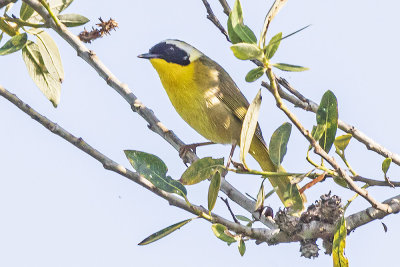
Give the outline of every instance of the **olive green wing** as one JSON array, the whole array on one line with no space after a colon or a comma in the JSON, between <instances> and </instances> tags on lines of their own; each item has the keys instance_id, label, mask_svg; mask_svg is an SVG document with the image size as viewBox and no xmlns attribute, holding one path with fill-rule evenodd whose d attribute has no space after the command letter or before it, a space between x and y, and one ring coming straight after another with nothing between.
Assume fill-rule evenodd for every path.
<instances>
[{"instance_id":1,"label":"olive green wing","mask_svg":"<svg viewBox=\"0 0 400 267\"><path fill-rule=\"evenodd\" d=\"M219 81L220 93L217 97L231 110L237 119L243 122L245 116L248 108L249 107L249 103L230 76L221 66L217 65L216 68L219 74ZM255 134L260 141L265 144L260 127L257 123L257 127L255 133Z\"/></svg>"}]
</instances>

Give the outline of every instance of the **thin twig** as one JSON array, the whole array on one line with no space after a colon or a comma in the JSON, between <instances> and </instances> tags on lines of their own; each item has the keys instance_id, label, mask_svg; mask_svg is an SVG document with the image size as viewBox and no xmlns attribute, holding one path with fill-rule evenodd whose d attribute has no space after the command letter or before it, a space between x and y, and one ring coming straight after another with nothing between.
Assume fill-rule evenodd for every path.
<instances>
[{"instance_id":1,"label":"thin twig","mask_svg":"<svg viewBox=\"0 0 400 267\"><path fill-rule=\"evenodd\" d=\"M227 198L220 197L220 198L226 205L233 219L236 223L240 224L240 223L237 219L231 208L229 204L229 202Z\"/></svg>"},{"instance_id":2,"label":"thin twig","mask_svg":"<svg viewBox=\"0 0 400 267\"><path fill-rule=\"evenodd\" d=\"M366 183L370 186L392 186L388 184L387 181L381 181L368 178L366 178L358 175L356 176L350 177L355 181L357 181ZM391 181L391 184L395 187L400 187L400 182L397 182Z\"/></svg>"},{"instance_id":3,"label":"thin twig","mask_svg":"<svg viewBox=\"0 0 400 267\"><path fill-rule=\"evenodd\" d=\"M221 32L226 38L228 42L232 42L231 41L229 37L228 34L225 29L221 24L218 19L214 14L207 0L202 0L203 3L206 8L208 14L207 17Z\"/></svg>"},{"instance_id":4,"label":"thin twig","mask_svg":"<svg viewBox=\"0 0 400 267\"><path fill-rule=\"evenodd\" d=\"M223 8L223 11L228 17L231 11L231 9L229 5L226 1L227 0L219 0L220 3Z\"/></svg>"}]
</instances>

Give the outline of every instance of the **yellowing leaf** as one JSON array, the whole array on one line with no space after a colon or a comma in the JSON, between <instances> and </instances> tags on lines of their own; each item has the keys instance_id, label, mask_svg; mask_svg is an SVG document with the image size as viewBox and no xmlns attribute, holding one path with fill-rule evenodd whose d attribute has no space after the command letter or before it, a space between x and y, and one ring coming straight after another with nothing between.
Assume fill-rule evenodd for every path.
<instances>
[{"instance_id":1,"label":"yellowing leaf","mask_svg":"<svg viewBox=\"0 0 400 267\"><path fill-rule=\"evenodd\" d=\"M35 83L43 93L52 103L55 108L58 105L60 100L61 86L61 82L49 73L45 66L43 58L38 45L33 42L28 41L26 45L22 50L22 56L28 70L29 74Z\"/></svg>"},{"instance_id":2,"label":"yellowing leaf","mask_svg":"<svg viewBox=\"0 0 400 267\"><path fill-rule=\"evenodd\" d=\"M339 150L344 151L348 145L352 137L352 135L350 134L346 134L337 137L334 142L335 147Z\"/></svg>"},{"instance_id":3,"label":"yellowing leaf","mask_svg":"<svg viewBox=\"0 0 400 267\"><path fill-rule=\"evenodd\" d=\"M41 54L43 58L44 64L48 71L54 78L59 79L61 83L64 79L64 72L59 51L57 46L55 42L48 33L43 30L32 30L37 37L37 43Z\"/></svg>"},{"instance_id":4,"label":"yellowing leaf","mask_svg":"<svg viewBox=\"0 0 400 267\"><path fill-rule=\"evenodd\" d=\"M346 226L346 222L343 216L337 226L334 236L332 251L333 263L334 267L348 267L349 265L348 260L345 256L344 253L346 242L347 231Z\"/></svg>"}]
</instances>

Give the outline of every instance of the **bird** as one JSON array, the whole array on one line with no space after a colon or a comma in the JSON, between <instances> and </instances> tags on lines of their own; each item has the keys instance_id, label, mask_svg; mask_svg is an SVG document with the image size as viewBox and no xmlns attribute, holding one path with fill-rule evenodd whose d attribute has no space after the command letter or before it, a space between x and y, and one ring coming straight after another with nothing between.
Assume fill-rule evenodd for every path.
<instances>
[{"instance_id":1,"label":"bird","mask_svg":"<svg viewBox=\"0 0 400 267\"><path fill-rule=\"evenodd\" d=\"M138 55L139 58L148 59L157 72L170 101L183 120L202 136L213 143L224 144L229 144L235 147L240 144L240 137L242 124L249 106L249 103L228 73L217 63L188 43L174 39L168 39L158 43L149 49L148 53ZM283 176L281 177L269 177L269 180L283 204L294 213L304 209L305 196L299 192L297 184L291 184L291 177ZM251 143L249 153L258 163L263 171L273 172L285 170L281 167L277 167L271 160L268 149L258 123Z\"/></svg>"}]
</instances>

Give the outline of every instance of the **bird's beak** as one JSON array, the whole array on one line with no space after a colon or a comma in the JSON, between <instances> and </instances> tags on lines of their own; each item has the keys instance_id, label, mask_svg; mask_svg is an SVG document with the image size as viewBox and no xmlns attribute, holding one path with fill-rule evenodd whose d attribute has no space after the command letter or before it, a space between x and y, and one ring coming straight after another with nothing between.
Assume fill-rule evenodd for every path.
<instances>
[{"instance_id":1,"label":"bird's beak","mask_svg":"<svg viewBox=\"0 0 400 267\"><path fill-rule=\"evenodd\" d=\"M138 58L151 59L156 58L160 58L160 55L156 54L149 53L146 53L138 55Z\"/></svg>"}]
</instances>

